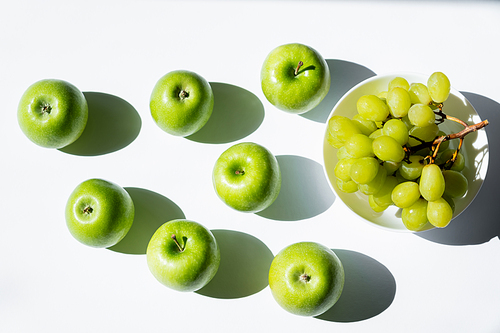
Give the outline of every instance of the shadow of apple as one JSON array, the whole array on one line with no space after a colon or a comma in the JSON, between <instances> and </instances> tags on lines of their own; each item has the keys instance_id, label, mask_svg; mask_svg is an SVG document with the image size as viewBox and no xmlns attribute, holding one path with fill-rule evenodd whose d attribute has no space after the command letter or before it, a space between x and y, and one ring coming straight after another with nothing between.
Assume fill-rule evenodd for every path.
<instances>
[{"instance_id":1,"label":"shadow of apple","mask_svg":"<svg viewBox=\"0 0 500 333\"><path fill-rule=\"evenodd\" d=\"M88 104L89 115L87 124L83 133L75 142L58 150L70 154L84 156L94 156L107 154L121 149L125 147L135 140L139 133L142 125L141 119L134 107L124 100L116 96L104 93L96 92L83 92Z\"/></svg>"},{"instance_id":2,"label":"shadow of apple","mask_svg":"<svg viewBox=\"0 0 500 333\"><path fill-rule=\"evenodd\" d=\"M260 240L248 234L230 230L219 230L212 230L220 249L221 257L220 265L218 271L212 280L204 287L196 292L202 295L222 299L230 299L246 297L256 293L268 286L268 274L270 266L274 256L267 246Z\"/></svg>"},{"instance_id":3,"label":"shadow of apple","mask_svg":"<svg viewBox=\"0 0 500 333\"><path fill-rule=\"evenodd\" d=\"M394 278L390 271L383 265L374 259L370 257L360 253L348 250L332 249L342 262L345 273L345 282L343 291L338 301L334 306L324 313L314 318L328 321L339 322L355 322L365 320L378 315L387 309L392 303L394 299L396 291L396 283Z\"/></svg>"},{"instance_id":4,"label":"shadow of apple","mask_svg":"<svg viewBox=\"0 0 500 333\"><path fill-rule=\"evenodd\" d=\"M484 128L488 138L488 147L478 147L476 154L485 153L481 149L489 149L488 171L482 183L482 186L473 202L445 228L439 229L435 229L415 234L418 236L433 242L450 245L475 245L484 243L490 241L492 238L500 236L500 225L497 218L500 214L500 207L498 204L498 189L500 185L500 176L497 170L500 169L500 145L496 144L500 141L500 133L496 127L500 122L500 104L497 102L488 98L477 94L465 92L461 92L472 105L482 120L488 119L490 124ZM473 137L466 136L464 141L473 140Z\"/></svg>"},{"instance_id":5,"label":"shadow of apple","mask_svg":"<svg viewBox=\"0 0 500 333\"><path fill-rule=\"evenodd\" d=\"M303 117L321 123L326 123L327 119L333 108L343 95L358 83L363 81L368 78L377 75L372 71L365 67L355 63L336 59L326 59L331 75L331 84L330 89L327 95L320 104L313 109L300 115Z\"/></svg>"},{"instance_id":6,"label":"shadow of apple","mask_svg":"<svg viewBox=\"0 0 500 333\"><path fill-rule=\"evenodd\" d=\"M177 205L169 199L155 192L141 188L127 187L125 189L130 195L134 203L135 209L135 213L133 225L125 237L119 243L107 249L117 252L128 254L146 254L148 244L155 231L166 222L175 219L184 219L185 215Z\"/></svg>"},{"instance_id":7,"label":"shadow of apple","mask_svg":"<svg viewBox=\"0 0 500 333\"><path fill-rule=\"evenodd\" d=\"M214 95L214 108L211 116L206 124L197 132L185 138L197 142L217 144L233 142L243 138L254 132L261 124L264 118L264 106L257 96L250 92L240 87L224 83L210 82Z\"/></svg>"},{"instance_id":8,"label":"shadow of apple","mask_svg":"<svg viewBox=\"0 0 500 333\"><path fill-rule=\"evenodd\" d=\"M295 221L313 217L327 210L335 202L335 195L329 186L323 171L323 167L318 163L314 161L300 156L290 155L276 155L280 167L282 178L281 190L277 198L273 204L264 210L255 214L269 219L285 221Z\"/></svg>"}]
</instances>

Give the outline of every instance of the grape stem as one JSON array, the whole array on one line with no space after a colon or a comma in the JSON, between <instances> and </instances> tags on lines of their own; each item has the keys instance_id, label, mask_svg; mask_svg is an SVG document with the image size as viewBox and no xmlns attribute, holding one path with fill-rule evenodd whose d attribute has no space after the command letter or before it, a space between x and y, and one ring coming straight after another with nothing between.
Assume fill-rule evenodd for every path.
<instances>
[{"instance_id":1,"label":"grape stem","mask_svg":"<svg viewBox=\"0 0 500 333\"><path fill-rule=\"evenodd\" d=\"M447 115L442 112L441 108L438 109L440 110L435 113L441 116L443 121L448 120L454 121L464 126L463 130L459 132L437 137L432 141L427 142L423 142L415 146L405 149L408 155L411 155L412 152L418 151L422 149L431 147L433 153L430 157L430 163L433 163L437 155L440 146L443 142L454 139L460 139L460 143L451 160L453 163L461 148L464 137L468 134L476 131L488 125L490 121L486 120L472 125L469 125L463 121L457 118Z\"/></svg>"},{"instance_id":2,"label":"grape stem","mask_svg":"<svg viewBox=\"0 0 500 333\"><path fill-rule=\"evenodd\" d=\"M445 114L442 110L443 106L442 102L441 104L437 105L438 110L433 112L440 117L437 121L438 124L442 123L445 120L450 120L456 122L460 124L466 128L468 127L468 124L463 121L462 120L455 117L450 116Z\"/></svg>"}]
</instances>

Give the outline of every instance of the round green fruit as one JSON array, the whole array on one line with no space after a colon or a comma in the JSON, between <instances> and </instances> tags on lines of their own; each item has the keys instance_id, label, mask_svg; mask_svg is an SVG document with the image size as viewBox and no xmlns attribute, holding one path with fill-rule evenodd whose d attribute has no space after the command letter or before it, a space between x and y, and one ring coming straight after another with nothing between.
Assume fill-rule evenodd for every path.
<instances>
[{"instance_id":1,"label":"round green fruit","mask_svg":"<svg viewBox=\"0 0 500 333\"><path fill-rule=\"evenodd\" d=\"M299 242L286 247L276 255L271 265L269 273L269 284L273 297L282 308L293 314L304 316L317 316L327 311L338 301L343 289L345 276L341 261L332 250L320 244L313 242Z\"/></svg>"},{"instance_id":2,"label":"round green fruit","mask_svg":"<svg viewBox=\"0 0 500 333\"><path fill-rule=\"evenodd\" d=\"M211 231L206 228L202 225L196 222L183 219L178 219L167 222L158 228L152 237L147 248L147 263L150 270L154 277L162 284L174 290L187 292L199 290L211 281L217 272L220 262L220 251L216 240Z\"/></svg>"},{"instance_id":3,"label":"round green fruit","mask_svg":"<svg viewBox=\"0 0 500 333\"><path fill-rule=\"evenodd\" d=\"M130 229L133 223L135 211L134 204L131 197L123 188L116 184L102 179L90 179L83 182L76 187L70 195L66 205L65 214L67 227L74 238L80 242L91 247L104 248L112 246L116 244L123 239Z\"/></svg>"},{"instance_id":4,"label":"round green fruit","mask_svg":"<svg viewBox=\"0 0 500 333\"><path fill-rule=\"evenodd\" d=\"M177 136L186 137L200 130L207 122L212 114L214 103L214 97L212 89L209 83L202 77L196 73L184 70L177 70L168 73L158 80L152 92L150 99L150 109L152 117L158 126L167 133Z\"/></svg>"},{"instance_id":5,"label":"round green fruit","mask_svg":"<svg viewBox=\"0 0 500 333\"><path fill-rule=\"evenodd\" d=\"M281 184L281 174L278 162L274 155L264 147L255 143L247 142L234 145L222 153L216 162L213 171L213 182L215 190L220 199L229 206L239 211L248 212L259 212L270 206L275 200L280 192Z\"/></svg>"},{"instance_id":6,"label":"round green fruit","mask_svg":"<svg viewBox=\"0 0 500 333\"><path fill-rule=\"evenodd\" d=\"M17 116L19 125L22 131L31 141L40 146L48 148L62 148L76 141L82 134L86 126L88 118L88 106L85 97L81 91L73 85L63 80L51 79L44 79L34 83L23 93L18 106Z\"/></svg>"},{"instance_id":7,"label":"round green fruit","mask_svg":"<svg viewBox=\"0 0 500 333\"><path fill-rule=\"evenodd\" d=\"M261 86L264 94L268 101L276 107L281 110L296 114L300 114L309 111L318 105L326 96L330 88L331 81L329 68L327 63L323 57L314 49L308 46L297 43L292 43L279 46L269 53L264 62L261 71Z\"/></svg>"}]
</instances>

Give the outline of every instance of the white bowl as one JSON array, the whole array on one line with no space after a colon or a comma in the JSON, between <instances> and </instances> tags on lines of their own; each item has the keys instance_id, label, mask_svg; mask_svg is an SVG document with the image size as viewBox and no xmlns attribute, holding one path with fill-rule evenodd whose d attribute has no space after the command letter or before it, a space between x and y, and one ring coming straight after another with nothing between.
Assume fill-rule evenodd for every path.
<instances>
[{"instance_id":1,"label":"white bowl","mask_svg":"<svg viewBox=\"0 0 500 333\"><path fill-rule=\"evenodd\" d=\"M334 168L338 160L336 155L337 149L331 146L327 140L328 128L327 124L323 142L324 170L331 187L338 197L355 213L372 225L395 231L410 232L401 221L401 210L392 205L382 213L374 212L369 205L367 196L359 192L349 194L339 190L336 185L336 178L334 174ZM486 176L489 158L488 142L485 129L468 134L465 138L461 151L465 158L465 168L462 173L467 177L469 184L468 192L463 198L455 199L455 217L465 210L477 195ZM332 111L328 119L335 115L345 116L351 118L357 113L356 103L360 96L370 94L377 94L386 90L389 83L394 77L403 77L410 83L421 83L426 84L428 76L412 73L396 73L392 74L374 76L358 84L351 89L341 98ZM476 111L465 97L459 92L452 88L448 100L444 102L443 112L460 119L470 124L477 123L482 121ZM464 126L448 120L438 126L447 134L460 131ZM457 147L459 139L450 140L450 147ZM429 223L422 231L433 228Z\"/></svg>"}]
</instances>

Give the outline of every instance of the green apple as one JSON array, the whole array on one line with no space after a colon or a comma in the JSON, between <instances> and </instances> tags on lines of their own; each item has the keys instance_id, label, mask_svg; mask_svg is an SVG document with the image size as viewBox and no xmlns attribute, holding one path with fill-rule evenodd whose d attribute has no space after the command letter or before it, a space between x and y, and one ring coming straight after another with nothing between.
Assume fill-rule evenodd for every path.
<instances>
[{"instance_id":1,"label":"green apple","mask_svg":"<svg viewBox=\"0 0 500 333\"><path fill-rule=\"evenodd\" d=\"M273 297L280 306L291 313L303 316L316 316L325 312L335 304L341 295L344 284L344 270L340 260L332 250L320 244L313 242L299 242L286 247L277 254L272 262L269 273L269 284Z\"/></svg>"},{"instance_id":2,"label":"green apple","mask_svg":"<svg viewBox=\"0 0 500 333\"><path fill-rule=\"evenodd\" d=\"M264 62L261 71L261 86L264 94L268 101L279 109L292 113L299 114L306 112L314 108L322 101L329 91L331 81L329 68L324 58L314 49L308 46L297 43L292 43L279 46L269 53Z\"/></svg>"},{"instance_id":3,"label":"green apple","mask_svg":"<svg viewBox=\"0 0 500 333\"><path fill-rule=\"evenodd\" d=\"M157 229L150 241L147 248L147 263L150 270L154 277L162 284L174 290L187 292L199 290L211 281L218 269L220 261L220 251L215 238L211 231L202 225L196 222L184 219L175 219L164 224Z\"/></svg>"},{"instance_id":4,"label":"green apple","mask_svg":"<svg viewBox=\"0 0 500 333\"><path fill-rule=\"evenodd\" d=\"M214 97L212 89L209 83L202 77L196 73L184 70L177 70L168 73L158 80L152 92L150 99L150 108L151 114L155 122L161 129L170 134L183 137L191 135L201 129L206 123L212 114L214 103Z\"/></svg>"},{"instance_id":5,"label":"green apple","mask_svg":"<svg viewBox=\"0 0 500 333\"><path fill-rule=\"evenodd\" d=\"M134 204L129 194L123 188L116 184L102 179L90 179L83 182L76 187L70 195L66 205L65 213L67 226L72 236L82 243L89 246L101 248L113 246L123 239L133 224L135 209Z\"/></svg>"},{"instance_id":6,"label":"green apple","mask_svg":"<svg viewBox=\"0 0 500 333\"><path fill-rule=\"evenodd\" d=\"M88 107L87 102L82 92L73 85L63 80L51 79L45 79L36 82L30 86L23 94L19 102L17 114L19 125L22 131L31 141L40 146L48 148L62 148L76 141L84 131L88 117Z\"/></svg>"},{"instance_id":7,"label":"green apple","mask_svg":"<svg viewBox=\"0 0 500 333\"><path fill-rule=\"evenodd\" d=\"M281 186L281 173L277 160L273 154L263 146L250 142L235 144L229 148L220 155L215 164L213 171L213 182L216 193L223 202L229 206L239 211L248 212L259 212L271 205L278 196Z\"/></svg>"}]
</instances>

